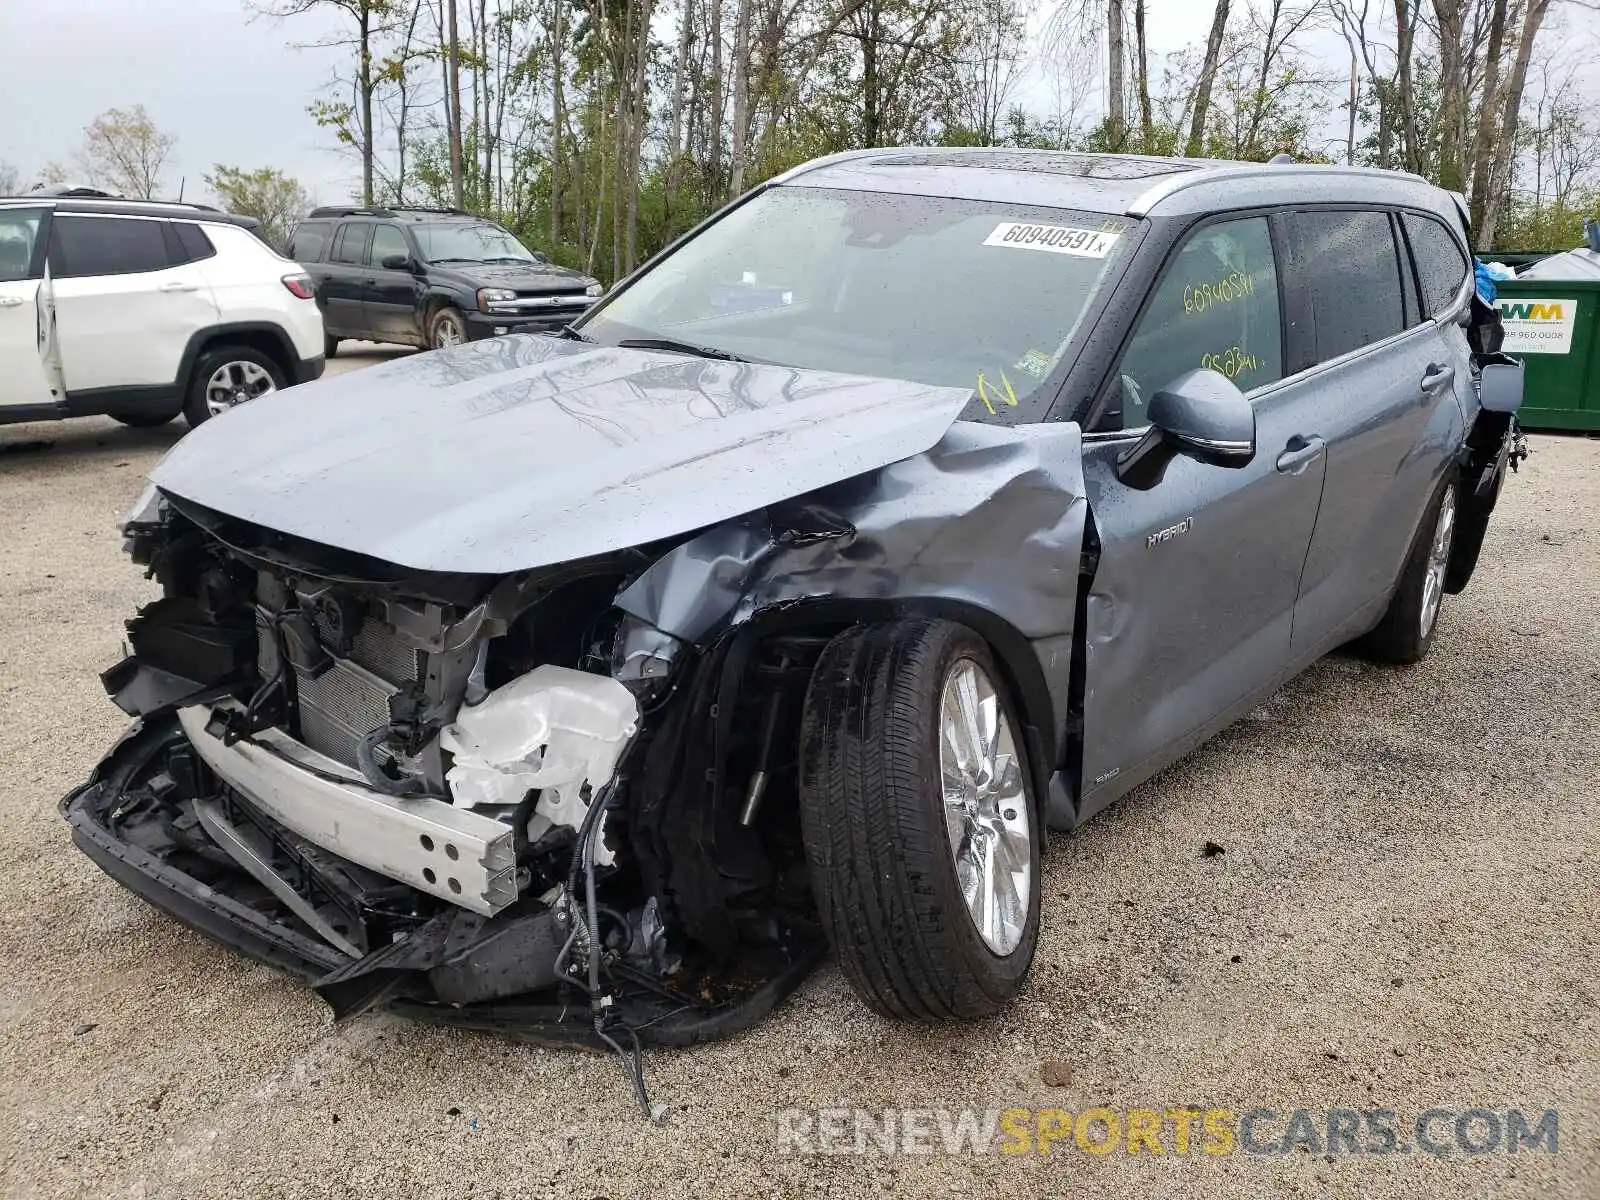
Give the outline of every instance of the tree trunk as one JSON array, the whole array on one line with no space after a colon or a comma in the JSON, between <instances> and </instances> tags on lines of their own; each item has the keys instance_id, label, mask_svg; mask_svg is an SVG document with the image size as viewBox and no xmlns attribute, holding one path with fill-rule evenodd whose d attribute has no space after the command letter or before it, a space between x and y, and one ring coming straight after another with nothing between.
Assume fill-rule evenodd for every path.
<instances>
[{"instance_id":1,"label":"tree trunk","mask_svg":"<svg viewBox=\"0 0 1600 1200\"><path fill-rule=\"evenodd\" d=\"M1500 116L1500 58L1503 53L1508 4L1508 0L1494 0L1486 54L1485 75L1479 108L1471 175L1470 223L1475 237L1483 225L1490 200L1490 177Z\"/></svg>"},{"instance_id":2,"label":"tree trunk","mask_svg":"<svg viewBox=\"0 0 1600 1200\"><path fill-rule=\"evenodd\" d=\"M1127 132L1126 113L1125 48L1123 0L1107 0L1107 15L1108 60L1106 138L1108 149L1115 152L1123 150Z\"/></svg>"},{"instance_id":3,"label":"tree trunk","mask_svg":"<svg viewBox=\"0 0 1600 1200\"><path fill-rule=\"evenodd\" d=\"M724 106L722 24L723 0L711 0L706 34L710 42L711 57L709 85L709 103L706 115L707 131L707 165L709 173L706 192L708 197L715 196L720 186L722 162L722 141Z\"/></svg>"},{"instance_id":4,"label":"tree trunk","mask_svg":"<svg viewBox=\"0 0 1600 1200\"><path fill-rule=\"evenodd\" d=\"M1506 85L1501 127L1497 133L1495 157L1490 176L1490 197L1481 223L1477 228L1479 248L1492 248L1498 219L1509 195L1512 158L1517 134L1520 105L1537 35L1550 7L1550 0L1528 0L1511 74Z\"/></svg>"},{"instance_id":5,"label":"tree trunk","mask_svg":"<svg viewBox=\"0 0 1600 1200\"><path fill-rule=\"evenodd\" d=\"M1439 107L1436 121L1437 135L1437 180L1442 187L1452 191L1464 191L1463 153L1465 136L1466 100L1465 66L1462 47L1463 17L1461 0L1432 0L1439 35L1440 79Z\"/></svg>"},{"instance_id":6,"label":"tree trunk","mask_svg":"<svg viewBox=\"0 0 1600 1200\"><path fill-rule=\"evenodd\" d=\"M553 248L563 240L562 190L563 186L563 131L565 116L563 109L563 46L562 12L566 0L553 0L553 15L551 24L552 102L551 154L550 163L550 237Z\"/></svg>"},{"instance_id":7,"label":"tree trunk","mask_svg":"<svg viewBox=\"0 0 1600 1200\"><path fill-rule=\"evenodd\" d=\"M1138 59L1136 70L1136 81L1140 110L1141 132L1141 149L1144 154L1152 154L1156 151L1153 142L1153 121L1148 69L1146 30L1146 0L1135 0L1134 18L1135 22L1135 42Z\"/></svg>"},{"instance_id":8,"label":"tree trunk","mask_svg":"<svg viewBox=\"0 0 1600 1200\"><path fill-rule=\"evenodd\" d=\"M449 146L452 189L454 206L459 209L465 207L462 149L459 43L456 0L446 0L447 71L449 83L446 101L449 114Z\"/></svg>"},{"instance_id":9,"label":"tree trunk","mask_svg":"<svg viewBox=\"0 0 1600 1200\"><path fill-rule=\"evenodd\" d=\"M1415 89L1411 61L1415 39L1416 5L1421 0L1394 0L1397 28L1398 101L1402 156L1407 170L1420 173L1423 167L1420 150L1415 98Z\"/></svg>"},{"instance_id":10,"label":"tree trunk","mask_svg":"<svg viewBox=\"0 0 1600 1200\"><path fill-rule=\"evenodd\" d=\"M370 209L374 204L373 76L371 50L371 13L369 5L363 4L358 11L358 86L361 111L362 143L360 148L362 159L362 189L363 205Z\"/></svg>"},{"instance_id":11,"label":"tree trunk","mask_svg":"<svg viewBox=\"0 0 1600 1200\"><path fill-rule=\"evenodd\" d=\"M1203 154L1205 127L1229 16L1230 0L1217 0L1201 71L1195 93L1194 106L1185 153L1188 157L1198 157Z\"/></svg>"},{"instance_id":12,"label":"tree trunk","mask_svg":"<svg viewBox=\"0 0 1600 1200\"><path fill-rule=\"evenodd\" d=\"M684 104L689 55L693 39L694 0L683 0L673 80L673 90L669 116L668 171L668 192L675 191L679 162L684 152Z\"/></svg>"},{"instance_id":13,"label":"tree trunk","mask_svg":"<svg viewBox=\"0 0 1600 1200\"><path fill-rule=\"evenodd\" d=\"M733 122L732 126L730 179L728 193L730 200L742 193L747 150L750 76L749 67L752 0L738 0L733 44L734 68Z\"/></svg>"}]
</instances>

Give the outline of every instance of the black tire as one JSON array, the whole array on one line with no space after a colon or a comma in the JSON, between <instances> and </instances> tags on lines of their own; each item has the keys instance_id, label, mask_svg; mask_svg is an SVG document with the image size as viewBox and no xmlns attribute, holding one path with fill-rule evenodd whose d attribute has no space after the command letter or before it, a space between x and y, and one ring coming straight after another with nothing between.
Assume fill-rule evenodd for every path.
<instances>
[{"instance_id":1,"label":"black tire","mask_svg":"<svg viewBox=\"0 0 1600 1200\"><path fill-rule=\"evenodd\" d=\"M1018 993L1035 952L1039 925L1041 824L1027 767L1022 729L987 646L974 632L957 624L920 618L853 628L835 638L824 650L810 682L801 729L799 777L803 834L818 911L844 974L865 1003L885 1016L924 1021L983 1018L999 1011ZM940 699L947 673L964 658L973 661L993 684L1014 737L1030 830L1028 896L1020 939L1008 955L997 955L984 941L961 893L946 826L940 764Z\"/></svg>"},{"instance_id":2,"label":"black tire","mask_svg":"<svg viewBox=\"0 0 1600 1200\"><path fill-rule=\"evenodd\" d=\"M1452 544L1454 530L1459 524L1459 487L1453 477L1446 479L1430 501L1419 524L1387 609L1376 627L1357 642L1357 650L1376 661L1402 665L1414 664L1427 655L1437 632L1442 601L1443 587L1433 616L1424 629L1423 614L1427 580L1441 513L1448 498L1451 508Z\"/></svg>"},{"instance_id":3,"label":"black tire","mask_svg":"<svg viewBox=\"0 0 1600 1200\"><path fill-rule=\"evenodd\" d=\"M327 359L333 359L336 355L341 339L330 335L325 335L324 342L324 357Z\"/></svg>"},{"instance_id":4,"label":"black tire","mask_svg":"<svg viewBox=\"0 0 1600 1200\"><path fill-rule=\"evenodd\" d=\"M179 410L164 414L120 414L116 413L108 414L113 419L131 428L152 428L164 425L172 421L179 415Z\"/></svg>"},{"instance_id":5,"label":"black tire","mask_svg":"<svg viewBox=\"0 0 1600 1200\"><path fill-rule=\"evenodd\" d=\"M465 319L457 308L446 305L435 312L429 323L427 340L429 349L438 349L463 343L470 339L470 331ZM455 335L451 341L446 330L453 330Z\"/></svg>"},{"instance_id":6,"label":"black tire","mask_svg":"<svg viewBox=\"0 0 1600 1200\"><path fill-rule=\"evenodd\" d=\"M252 364L264 371L270 380L271 390L281 390L288 384L284 369L268 355L251 347L239 345L225 345L210 349L201 354L194 367L186 392L183 413L190 427L194 428L214 415L208 402L208 387L215 373L224 366Z\"/></svg>"}]
</instances>

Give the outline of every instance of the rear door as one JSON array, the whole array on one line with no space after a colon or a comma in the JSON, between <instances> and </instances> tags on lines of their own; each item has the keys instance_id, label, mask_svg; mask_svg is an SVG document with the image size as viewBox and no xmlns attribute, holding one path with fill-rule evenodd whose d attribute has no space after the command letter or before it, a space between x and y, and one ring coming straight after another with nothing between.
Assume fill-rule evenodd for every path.
<instances>
[{"instance_id":1,"label":"rear door","mask_svg":"<svg viewBox=\"0 0 1600 1200\"><path fill-rule=\"evenodd\" d=\"M1326 444L1327 472L1323 503L1307 559L1293 635L1297 660L1312 658L1365 631L1385 606L1420 518L1458 442L1463 414L1454 389L1467 385L1465 366L1449 343L1461 330L1432 320L1421 308L1397 213L1346 208L1294 212L1286 216L1296 269L1291 273L1308 336L1301 343L1299 367L1318 393L1314 432Z\"/></svg>"},{"instance_id":2,"label":"rear door","mask_svg":"<svg viewBox=\"0 0 1600 1200\"><path fill-rule=\"evenodd\" d=\"M371 233L371 222L344 222L339 228L329 249L318 289L319 298L324 301L324 317L327 334L337 337L367 337L371 333L366 324L364 310L365 294L369 272L366 262L366 253Z\"/></svg>"},{"instance_id":3,"label":"rear door","mask_svg":"<svg viewBox=\"0 0 1600 1200\"><path fill-rule=\"evenodd\" d=\"M384 267L384 260L403 256L409 263L412 259L412 252L402 230L396 224L374 224L367 256L368 268L364 307L364 325L379 340L398 342L415 342L420 336L416 301L417 279L409 268Z\"/></svg>"},{"instance_id":4,"label":"rear door","mask_svg":"<svg viewBox=\"0 0 1600 1200\"><path fill-rule=\"evenodd\" d=\"M0 208L0 420L5 416L4 410L51 403L52 396L38 348L38 297L45 259L43 230L46 210L42 208Z\"/></svg>"},{"instance_id":5,"label":"rear door","mask_svg":"<svg viewBox=\"0 0 1600 1200\"><path fill-rule=\"evenodd\" d=\"M1085 483L1100 555L1087 605L1081 816L1089 815L1182 753L1277 682L1289 658L1294 606L1322 492L1323 455L1307 435L1313 414L1304 388L1284 376L1284 313L1278 251L1267 216L1227 218L1199 228L1178 248L1140 317L1118 371L1123 431L1085 437ZM1248 467L1228 471L1179 456L1160 483L1148 491L1132 490L1117 479L1117 462L1145 430L1144 409L1153 393L1183 373L1200 368L1219 370L1245 391L1255 407L1257 454Z\"/></svg>"},{"instance_id":6,"label":"rear door","mask_svg":"<svg viewBox=\"0 0 1600 1200\"><path fill-rule=\"evenodd\" d=\"M193 264L173 266L175 242L163 219L59 212L52 218L48 252L53 292L55 332L63 382L69 394L120 388L174 387L177 383L180 364L194 334L217 323L217 309L209 287Z\"/></svg>"}]
</instances>

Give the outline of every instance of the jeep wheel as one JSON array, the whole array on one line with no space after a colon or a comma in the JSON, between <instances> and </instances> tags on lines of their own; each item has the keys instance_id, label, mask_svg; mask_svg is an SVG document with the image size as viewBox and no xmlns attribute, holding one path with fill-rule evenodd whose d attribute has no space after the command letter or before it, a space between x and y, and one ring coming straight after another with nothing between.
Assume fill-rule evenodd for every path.
<instances>
[{"instance_id":1,"label":"jeep wheel","mask_svg":"<svg viewBox=\"0 0 1600 1200\"><path fill-rule=\"evenodd\" d=\"M281 367L263 352L244 346L225 346L202 353L194 369L183 411L189 425L193 428L214 416L240 404L273 393L287 384Z\"/></svg>"},{"instance_id":2,"label":"jeep wheel","mask_svg":"<svg viewBox=\"0 0 1600 1200\"><path fill-rule=\"evenodd\" d=\"M453 307L444 307L437 312L432 321L429 334L429 344L436 349L444 349L462 344L468 340L468 333L465 321L460 312Z\"/></svg>"},{"instance_id":3,"label":"jeep wheel","mask_svg":"<svg viewBox=\"0 0 1600 1200\"><path fill-rule=\"evenodd\" d=\"M1454 480L1447 480L1431 501L1418 528L1390 603L1378 625L1358 643L1360 649L1376 660L1403 665L1420 661L1431 649L1449 571L1456 526L1458 487Z\"/></svg>"},{"instance_id":4,"label":"jeep wheel","mask_svg":"<svg viewBox=\"0 0 1600 1200\"><path fill-rule=\"evenodd\" d=\"M854 628L833 639L820 658L808 690L800 740L801 818L811 878L821 917L844 974L867 1005L885 1015L926 1021L988 1017L1016 995L1035 953L1040 907L1040 833L1019 723L986 644L969 629L946 621L914 619Z\"/></svg>"}]
</instances>

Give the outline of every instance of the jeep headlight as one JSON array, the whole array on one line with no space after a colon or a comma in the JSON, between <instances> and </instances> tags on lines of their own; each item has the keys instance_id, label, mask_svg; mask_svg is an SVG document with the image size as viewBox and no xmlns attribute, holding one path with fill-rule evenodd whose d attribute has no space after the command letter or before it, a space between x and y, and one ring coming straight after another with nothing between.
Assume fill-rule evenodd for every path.
<instances>
[{"instance_id":1,"label":"jeep headlight","mask_svg":"<svg viewBox=\"0 0 1600 1200\"><path fill-rule=\"evenodd\" d=\"M491 305L499 303L508 303L517 300L517 294L513 290L501 288L484 288L477 291L478 306L480 310L487 311Z\"/></svg>"}]
</instances>

